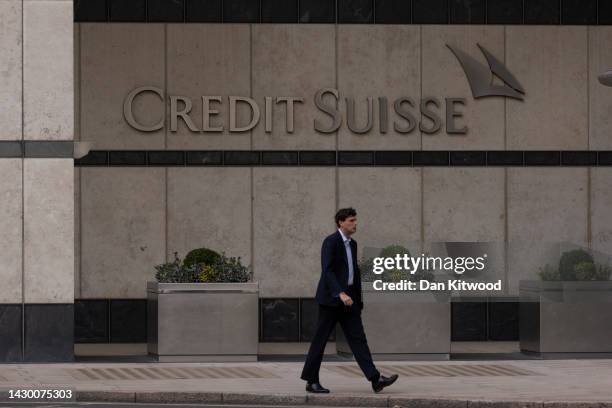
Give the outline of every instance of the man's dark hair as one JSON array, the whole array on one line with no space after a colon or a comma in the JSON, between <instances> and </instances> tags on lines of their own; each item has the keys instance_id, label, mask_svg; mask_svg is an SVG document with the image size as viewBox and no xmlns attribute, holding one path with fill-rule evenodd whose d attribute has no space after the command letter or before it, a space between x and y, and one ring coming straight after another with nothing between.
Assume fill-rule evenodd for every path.
<instances>
[{"instance_id":1,"label":"man's dark hair","mask_svg":"<svg viewBox=\"0 0 612 408\"><path fill-rule=\"evenodd\" d=\"M346 218L353 216L356 216L357 214L355 209L351 207L347 208L343 208L338 210L338 211L335 215L335 222L338 227L340 226L340 222L346 220Z\"/></svg>"}]
</instances>

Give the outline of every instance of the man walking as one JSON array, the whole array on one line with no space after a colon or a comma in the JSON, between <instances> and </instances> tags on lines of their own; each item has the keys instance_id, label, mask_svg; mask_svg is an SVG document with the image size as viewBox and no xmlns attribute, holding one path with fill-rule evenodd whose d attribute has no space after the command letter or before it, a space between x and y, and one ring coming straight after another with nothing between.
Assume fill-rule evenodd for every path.
<instances>
[{"instance_id":1,"label":"man walking","mask_svg":"<svg viewBox=\"0 0 612 408\"><path fill-rule=\"evenodd\" d=\"M352 208L342 208L335 214L335 222L338 230L325 238L322 245L321 256L321 277L317 288L316 299L319 304L319 311L317 327L300 378L307 381L306 391L317 393L328 393L329 389L323 387L319 380L319 372L326 344L332 330L339 322L355 358L365 376L372 384L373 391L378 392L398 379L397 373L388 378L381 375L374 365L363 328L361 317L363 306L360 271L357 265L357 243L350 237L356 232L357 224L356 211Z\"/></svg>"}]
</instances>

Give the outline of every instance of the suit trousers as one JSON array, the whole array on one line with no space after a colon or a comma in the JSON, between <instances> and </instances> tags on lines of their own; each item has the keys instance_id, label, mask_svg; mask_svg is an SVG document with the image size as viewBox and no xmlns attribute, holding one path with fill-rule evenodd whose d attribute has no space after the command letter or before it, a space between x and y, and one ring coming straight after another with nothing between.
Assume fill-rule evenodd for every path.
<instances>
[{"instance_id":1,"label":"suit trousers","mask_svg":"<svg viewBox=\"0 0 612 408\"><path fill-rule=\"evenodd\" d=\"M301 379L311 382L319 382L319 372L327 341L334 327L339 323L345 335L346 339L357 362L364 374L366 378L370 381L377 379L380 374L373 363L370 351L367 342L362 323L360 306L356 302L349 306L342 305L338 306L331 306L319 305L319 313L316 331L312 340L301 375ZM347 293L352 299L356 299L356 290L352 284L348 288Z\"/></svg>"}]
</instances>

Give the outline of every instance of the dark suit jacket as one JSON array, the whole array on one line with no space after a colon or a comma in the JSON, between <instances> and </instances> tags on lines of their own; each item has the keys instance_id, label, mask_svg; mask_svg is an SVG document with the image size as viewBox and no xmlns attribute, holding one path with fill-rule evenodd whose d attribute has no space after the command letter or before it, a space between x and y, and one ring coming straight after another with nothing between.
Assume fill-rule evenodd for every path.
<instances>
[{"instance_id":1,"label":"dark suit jacket","mask_svg":"<svg viewBox=\"0 0 612 408\"><path fill-rule=\"evenodd\" d=\"M319 304L330 306L341 306L343 304L339 297L339 293L343 291L346 293L348 285L348 261L344 244L340 231L336 232L326 237L323 242L321 252L321 276L319 281L315 298ZM357 299L353 298L354 304L363 309L362 292L360 271L357 262L357 243L352 237L350 242L353 261L353 267L354 271L353 282L357 290Z\"/></svg>"}]
</instances>

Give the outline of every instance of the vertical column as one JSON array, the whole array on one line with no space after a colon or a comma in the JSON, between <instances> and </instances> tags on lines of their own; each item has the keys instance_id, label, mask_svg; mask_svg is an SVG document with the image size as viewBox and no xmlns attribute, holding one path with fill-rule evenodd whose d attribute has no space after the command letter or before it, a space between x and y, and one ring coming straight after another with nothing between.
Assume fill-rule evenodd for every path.
<instances>
[{"instance_id":1,"label":"vertical column","mask_svg":"<svg viewBox=\"0 0 612 408\"><path fill-rule=\"evenodd\" d=\"M0 362L20 361L22 354L21 348L22 340L22 160L20 156L19 142L22 137L22 28L21 0L0 0L0 63L0 106L0 130L0 171L2 175L0 182L0 193L2 208L0 215L0 268L2 279L0 290Z\"/></svg>"},{"instance_id":2,"label":"vertical column","mask_svg":"<svg viewBox=\"0 0 612 408\"><path fill-rule=\"evenodd\" d=\"M53 1L23 0L23 137L25 145L25 156L23 162L23 283L24 322L23 359L27 361L69 361L73 359L74 249L74 170L71 145L74 131L73 53L73 2L61 0Z\"/></svg>"}]
</instances>

